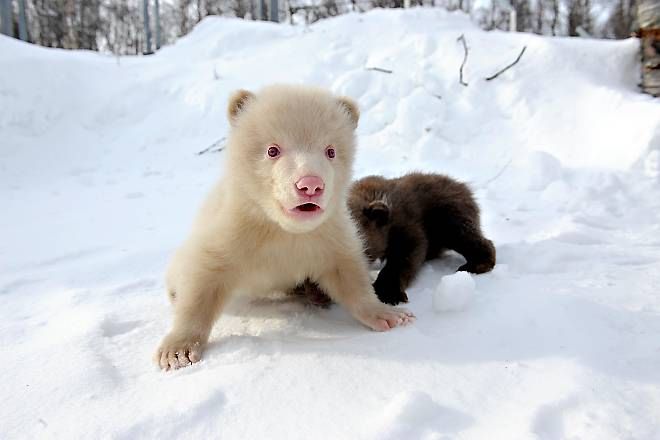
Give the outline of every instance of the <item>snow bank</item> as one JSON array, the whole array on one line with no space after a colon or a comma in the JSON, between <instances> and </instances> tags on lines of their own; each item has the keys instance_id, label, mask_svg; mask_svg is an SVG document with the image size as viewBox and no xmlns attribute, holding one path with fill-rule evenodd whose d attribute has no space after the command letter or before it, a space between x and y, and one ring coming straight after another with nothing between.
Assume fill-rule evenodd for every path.
<instances>
[{"instance_id":1,"label":"snow bank","mask_svg":"<svg viewBox=\"0 0 660 440\"><path fill-rule=\"evenodd\" d=\"M178 43L151 57L116 57L38 48L0 36L0 322L0 344L12 360L0 383L6 397L0 404L1 435L7 438L149 438L182 435L193 438L659 438L660 434L660 347L657 336L660 332L660 195L657 183L659 102L638 93L637 42L545 38L532 35L481 31L462 14L430 9L380 10L338 17L306 28L209 17ZM434 289L463 262L455 253L427 265L408 293L416 325L384 334L368 332L338 308L315 310L285 299L233 304L215 328L203 363L166 375L150 364L150 355L170 324L162 274L169 255L185 234L201 198L216 179L223 154L195 154L226 136L225 101L234 88L254 89L278 81L321 85L357 98L362 110L356 175L379 173L391 176L415 169L443 172L471 182L482 206L484 229L498 247L498 265L492 273L473 277L476 291L463 313L435 314L432 303ZM456 39L463 33L471 49L465 70L466 88L457 82L463 49ZM524 45L528 47L519 64L492 82L483 79L512 61ZM391 69L390 74L366 68Z\"/></svg>"}]
</instances>

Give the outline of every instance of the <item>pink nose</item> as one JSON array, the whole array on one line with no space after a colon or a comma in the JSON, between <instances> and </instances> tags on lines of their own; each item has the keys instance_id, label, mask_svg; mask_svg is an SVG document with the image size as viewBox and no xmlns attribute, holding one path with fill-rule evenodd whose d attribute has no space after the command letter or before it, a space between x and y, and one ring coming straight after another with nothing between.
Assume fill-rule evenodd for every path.
<instances>
[{"instance_id":1,"label":"pink nose","mask_svg":"<svg viewBox=\"0 0 660 440\"><path fill-rule=\"evenodd\" d=\"M319 177L315 176L305 176L297 181L295 185L300 195L304 195L312 197L315 196L320 196L323 192L324 188L324 184L323 180Z\"/></svg>"}]
</instances>

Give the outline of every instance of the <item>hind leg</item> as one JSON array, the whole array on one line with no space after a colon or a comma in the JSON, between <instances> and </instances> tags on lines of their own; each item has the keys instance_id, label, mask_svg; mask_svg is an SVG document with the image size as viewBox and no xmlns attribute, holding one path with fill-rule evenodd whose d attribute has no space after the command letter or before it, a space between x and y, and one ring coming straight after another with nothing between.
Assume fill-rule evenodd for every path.
<instances>
[{"instance_id":1,"label":"hind leg","mask_svg":"<svg viewBox=\"0 0 660 440\"><path fill-rule=\"evenodd\" d=\"M484 237L477 222L471 218L454 218L449 224L446 230L448 238L447 243L447 247L461 254L468 261L457 270L459 271L465 271L478 274L488 272L493 269L496 262L496 251L493 242Z\"/></svg>"},{"instance_id":2,"label":"hind leg","mask_svg":"<svg viewBox=\"0 0 660 440\"><path fill-rule=\"evenodd\" d=\"M496 252L493 243L489 240L482 236L471 236L464 237L464 241L455 246L455 250L463 255L467 262L457 269L459 271L465 271L477 274L488 272L492 270L496 262Z\"/></svg>"}]
</instances>

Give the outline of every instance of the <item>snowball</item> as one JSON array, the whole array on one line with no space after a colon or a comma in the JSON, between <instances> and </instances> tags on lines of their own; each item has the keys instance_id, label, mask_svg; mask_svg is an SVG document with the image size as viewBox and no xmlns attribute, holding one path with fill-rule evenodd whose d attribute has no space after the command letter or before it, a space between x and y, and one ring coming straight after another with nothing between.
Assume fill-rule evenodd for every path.
<instances>
[{"instance_id":1,"label":"snowball","mask_svg":"<svg viewBox=\"0 0 660 440\"><path fill-rule=\"evenodd\" d=\"M466 272L457 272L457 273L443 277L436 289L433 296L433 309L438 312L455 311L459 311L464 310L474 295L475 287L475 283L471 275Z\"/></svg>"}]
</instances>

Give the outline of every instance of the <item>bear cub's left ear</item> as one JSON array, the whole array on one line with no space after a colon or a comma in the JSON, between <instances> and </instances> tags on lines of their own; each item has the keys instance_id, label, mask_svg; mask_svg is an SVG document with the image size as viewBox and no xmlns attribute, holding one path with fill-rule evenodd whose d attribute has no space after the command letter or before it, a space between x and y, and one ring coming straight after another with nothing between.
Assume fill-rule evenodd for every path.
<instances>
[{"instance_id":1,"label":"bear cub's left ear","mask_svg":"<svg viewBox=\"0 0 660 440\"><path fill-rule=\"evenodd\" d=\"M229 122L233 127L241 114L249 104L252 101L256 98L253 92L241 89L234 92L229 100L227 113Z\"/></svg>"},{"instance_id":2,"label":"bear cub's left ear","mask_svg":"<svg viewBox=\"0 0 660 440\"><path fill-rule=\"evenodd\" d=\"M360 115L359 107L355 101L348 97L342 96L337 98L342 108L345 112L349 118L353 125L353 129L357 128Z\"/></svg>"},{"instance_id":3,"label":"bear cub's left ear","mask_svg":"<svg viewBox=\"0 0 660 440\"><path fill-rule=\"evenodd\" d=\"M363 209L365 216L371 221L375 222L379 226L383 226L388 223L390 214L389 206L382 200L378 200L370 203L367 207Z\"/></svg>"}]
</instances>

